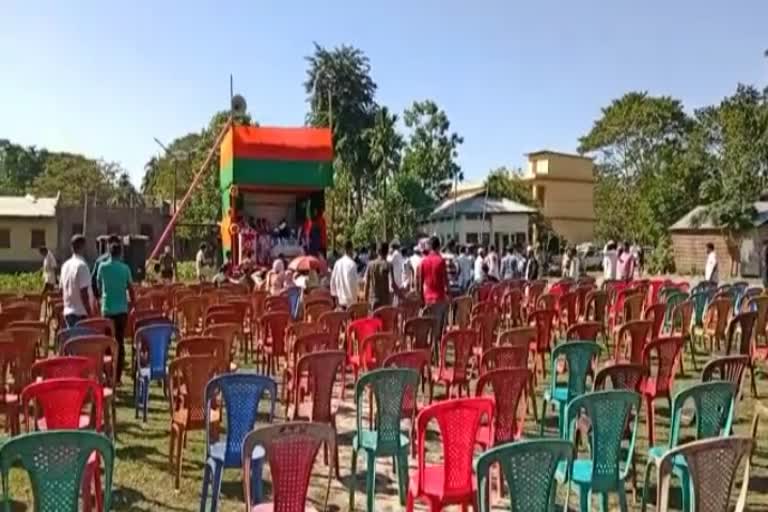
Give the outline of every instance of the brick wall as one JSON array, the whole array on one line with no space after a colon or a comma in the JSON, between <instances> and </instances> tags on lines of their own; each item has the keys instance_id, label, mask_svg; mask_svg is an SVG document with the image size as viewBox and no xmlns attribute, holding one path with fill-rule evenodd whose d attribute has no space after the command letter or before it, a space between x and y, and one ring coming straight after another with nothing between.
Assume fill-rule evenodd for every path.
<instances>
[{"instance_id":1,"label":"brick wall","mask_svg":"<svg viewBox=\"0 0 768 512\"><path fill-rule=\"evenodd\" d=\"M671 233L672 243L676 272L682 274L694 274L703 276L706 259L706 245L709 241L714 244L718 260L719 274L721 279L728 278L732 267L732 260L728 250L725 237L717 231L711 230L676 232Z\"/></svg>"}]
</instances>

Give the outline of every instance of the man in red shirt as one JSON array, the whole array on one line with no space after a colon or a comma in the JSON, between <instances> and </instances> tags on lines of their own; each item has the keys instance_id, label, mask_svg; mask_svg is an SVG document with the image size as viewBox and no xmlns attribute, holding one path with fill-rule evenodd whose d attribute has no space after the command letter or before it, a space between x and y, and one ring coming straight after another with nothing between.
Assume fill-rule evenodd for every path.
<instances>
[{"instance_id":1,"label":"man in red shirt","mask_svg":"<svg viewBox=\"0 0 768 512\"><path fill-rule=\"evenodd\" d=\"M440 240L436 237L432 237L430 241L431 250L427 256L422 260L418 270L417 279L418 285L417 290L421 291L424 304L430 307L432 313L435 317L434 345L436 349L441 339L446 315L449 303L449 284L447 272L447 266L440 252Z\"/></svg>"}]
</instances>

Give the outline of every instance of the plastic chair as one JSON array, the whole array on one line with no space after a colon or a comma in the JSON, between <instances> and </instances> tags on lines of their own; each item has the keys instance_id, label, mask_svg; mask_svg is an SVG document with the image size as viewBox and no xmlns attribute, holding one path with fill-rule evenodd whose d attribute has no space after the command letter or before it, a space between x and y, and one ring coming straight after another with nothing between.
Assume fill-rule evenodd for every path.
<instances>
[{"instance_id":1,"label":"plastic chair","mask_svg":"<svg viewBox=\"0 0 768 512\"><path fill-rule=\"evenodd\" d=\"M312 300L307 300L303 307L304 313L304 320L311 322L318 322L321 315L333 311L333 304L323 299L319 300L316 299Z\"/></svg>"},{"instance_id":2,"label":"plastic chair","mask_svg":"<svg viewBox=\"0 0 768 512\"><path fill-rule=\"evenodd\" d=\"M434 344L433 339L433 334L435 323L435 319L431 317L417 317L406 320L403 328L404 340L412 350L427 350L431 357Z\"/></svg>"},{"instance_id":3,"label":"plastic chair","mask_svg":"<svg viewBox=\"0 0 768 512\"><path fill-rule=\"evenodd\" d=\"M308 334L297 338L291 349L291 356L289 362L283 372L283 399L285 406L286 417L288 414L288 406L294 402L294 397L300 402L304 396L309 390L305 375L301 373L296 373L299 360L305 355L321 351L335 350L336 347L329 333L319 332L321 333Z\"/></svg>"},{"instance_id":4,"label":"plastic chair","mask_svg":"<svg viewBox=\"0 0 768 512\"><path fill-rule=\"evenodd\" d=\"M734 356L727 356L715 358L708 362L702 370L701 381L706 382L717 380L723 380L733 383L736 387L737 396L740 396L743 380L744 371L749 367L750 361L749 356L743 355L736 355Z\"/></svg>"},{"instance_id":5,"label":"plastic chair","mask_svg":"<svg viewBox=\"0 0 768 512\"><path fill-rule=\"evenodd\" d=\"M651 321L643 320L634 320L626 323L618 327L615 339L614 354L614 362L622 362L641 363L643 351L646 345L650 339L650 335L653 325ZM629 337L629 347L626 347L624 342Z\"/></svg>"},{"instance_id":6,"label":"plastic chair","mask_svg":"<svg viewBox=\"0 0 768 512\"><path fill-rule=\"evenodd\" d=\"M111 319L102 317L93 317L80 320L76 325L76 327L90 328L100 334L114 337L114 324Z\"/></svg>"},{"instance_id":7,"label":"plastic chair","mask_svg":"<svg viewBox=\"0 0 768 512\"><path fill-rule=\"evenodd\" d=\"M611 389L617 389L632 390L640 393L643 379L647 377L647 368L641 364L625 363L619 363L606 366L600 369L595 375L593 385L593 391L600 391L608 389L607 385L610 381Z\"/></svg>"},{"instance_id":8,"label":"plastic chair","mask_svg":"<svg viewBox=\"0 0 768 512\"><path fill-rule=\"evenodd\" d=\"M260 324L260 349L262 360L262 371L266 374L272 375L276 373L278 360L282 357L284 360L287 356L287 348L285 344L286 338L286 330L292 317L287 312L268 312L262 316Z\"/></svg>"},{"instance_id":9,"label":"plastic chair","mask_svg":"<svg viewBox=\"0 0 768 512\"><path fill-rule=\"evenodd\" d=\"M489 313L493 313L500 314L500 307L495 303L488 300L481 300L472 306L470 313L470 319L477 315Z\"/></svg>"},{"instance_id":10,"label":"plastic chair","mask_svg":"<svg viewBox=\"0 0 768 512\"><path fill-rule=\"evenodd\" d=\"M423 389L425 383L431 388L432 384L431 380L430 361L431 354L423 350L411 350L392 354L385 359L381 366L383 368L393 367L402 368L408 368L416 371L420 377ZM402 413L404 417L414 418L419 411L417 396L417 389L413 389L406 387Z\"/></svg>"},{"instance_id":11,"label":"plastic chair","mask_svg":"<svg viewBox=\"0 0 768 512\"><path fill-rule=\"evenodd\" d=\"M346 327L350 320L350 316L348 312L344 311L329 311L320 315L318 321L324 331L331 335L332 338L335 343L334 349L343 345L341 341L346 331Z\"/></svg>"},{"instance_id":12,"label":"plastic chair","mask_svg":"<svg viewBox=\"0 0 768 512\"><path fill-rule=\"evenodd\" d=\"M260 403L265 393L269 394L269 404L268 423L273 422L277 393L277 384L272 378L252 373L232 373L214 377L207 384L205 390L206 462L203 478L201 498L201 510L205 511L208 500L208 489L211 488L211 512L218 510L218 505L223 469L241 467L243 455L242 451L243 441L256 424ZM251 486L256 502L262 501L261 469L264 453L258 449L251 452L252 476ZM211 431L211 415L220 394L222 398L223 408L226 412L226 433L223 440L210 435ZM220 419L222 411L217 407L216 412Z\"/></svg>"},{"instance_id":13,"label":"plastic chair","mask_svg":"<svg viewBox=\"0 0 768 512\"><path fill-rule=\"evenodd\" d=\"M346 380L346 367L351 365L352 369L355 382L356 381L360 366L360 354L363 340L374 333L382 331L382 321L378 318L364 318L353 320L348 324L346 334L346 346L347 360L342 375L342 400L345 396Z\"/></svg>"},{"instance_id":14,"label":"plastic chair","mask_svg":"<svg viewBox=\"0 0 768 512\"><path fill-rule=\"evenodd\" d=\"M518 327L507 330L499 334L498 341L498 346L524 346L529 348L536 343L537 335L537 329L533 326L528 326L524 327Z\"/></svg>"},{"instance_id":15,"label":"plastic chair","mask_svg":"<svg viewBox=\"0 0 768 512\"><path fill-rule=\"evenodd\" d=\"M587 389L586 382L594 360L599 356L601 350L599 345L593 342L585 341L572 341L555 347L552 353L552 368L556 367L557 362L561 357L565 358L567 373L567 383L557 383L557 372L551 372L550 388L544 391L542 410L540 421L540 432L543 436L548 401L558 405L559 412L558 419L558 427L561 437L564 431L565 408L575 398L585 393Z\"/></svg>"},{"instance_id":16,"label":"plastic chair","mask_svg":"<svg viewBox=\"0 0 768 512\"><path fill-rule=\"evenodd\" d=\"M493 346L496 340L496 332L499 322L499 314L492 312L473 314L470 323L470 329L474 330L479 333L478 340L478 345L474 347L474 352L476 357L480 357L484 352Z\"/></svg>"},{"instance_id":17,"label":"plastic chair","mask_svg":"<svg viewBox=\"0 0 768 512\"><path fill-rule=\"evenodd\" d=\"M75 326L75 327L66 328L61 330L56 334L54 342L55 344L55 351L57 354L61 354L65 343L73 338L78 337L98 334L98 332L88 327L79 327Z\"/></svg>"},{"instance_id":18,"label":"plastic chair","mask_svg":"<svg viewBox=\"0 0 768 512\"><path fill-rule=\"evenodd\" d=\"M481 358L479 366L479 371L480 375L495 369L506 368L527 368L529 357L529 346L498 346L491 348L484 352Z\"/></svg>"},{"instance_id":19,"label":"plastic chair","mask_svg":"<svg viewBox=\"0 0 768 512\"><path fill-rule=\"evenodd\" d=\"M740 334L739 338L738 355L744 355L749 356L750 360L749 368L750 372L752 397L757 397L757 391L755 371L755 363L759 356L754 349L754 328L757 318L757 312L748 312L738 314L729 322L726 337L726 355L731 355L735 346L736 331L738 330Z\"/></svg>"},{"instance_id":20,"label":"plastic chair","mask_svg":"<svg viewBox=\"0 0 768 512\"><path fill-rule=\"evenodd\" d=\"M535 311L531 314L529 319L534 325L536 329L536 342L531 344L531 349L534 359L534 376L538 367L540 361L542 374L546 378L546 358L545 354L549 354L551 350L552 337L555 317L557 313L554 309L547 309ZM538 354L539 360L535 361Z\"/></svg>"},{"instance_id":21,"label":"plastic chair","mask_svg":"<svg viewBox=\"0 0 768 512\"><path fill-rule=\"evenodd\" d=\"M101 431L103 420L103 392L101 387L95 380L84 378L55 378L30 384L24 388L21 394L21 409L24 414L24 423L26 432L36 429L47 430L78 429L90 427L97 431ZM87 402L92 405L93 415L81 415L82 411ZM34 403L34 415L30 418L30 407Z\"/></svg>"},{"instance_id":22,"label":"plastic chair","mask_svg":"<svg viewBox=\"0 0 768 512\"><path fill-rule=\"evenodd\" d=\"M510 491L509 511L514 512L549 512L554 509L556 496L555 474L558 467L569 467L573 459L574 448L572 442L556 439L546 440L531 440L502 444L482 453L474 463L474 469L477 476L477 501L480 512L490 512L490 502L488 494L491 467L499 466Z\"/></svg>"},{"instance_id":23,"label":"plastic chair","mask_svg":"<svg viewBox=\"0 0 768 512\"><path fill-rule=\"evenodd\" d=\"M669 333L673 336L679 336L688 342L694 371L698 371L695 347L693 340L691 328L694 304L689 298L674 306L672 313ZM684 357L680 356L680 368L681 376L685 377L684 361Z\"/></svg>"},{"instance_id":24,"label":"plastic chair","mask_svg":"<svg viewBox=\"0 0 768 512\"><path fill-rule=\"evenodd\" d=\"M93 360L87 357L75 356L58 356L41 360L34 363L31 369L31 381L44 380L62 378L95 378L96 370Z\"/></svg>"},{"instance_id":25,"label":"plastic chair","mask_svg":"<svg viewBox=\"0 0 768 512\"><path fill-rule=\"evenodd\" d=\"M451 399L453 386L457 386L460 397L464 386L469 396L469 366L473 347L477 344L478 333L471 330L453 330L445 333L441 340L438 372L432 375L433 384L444 384L447 389L447 398ZM453 346L453 360L451 367L448 362L447 355L449 346ZM433 396L431 394L428 401L432 402ZM433 387L429 390L432 394Z\"/></svg>"},{"instance_id":26,"label":"plastic chair","mask_svg":"<svg viewBox=\"0 0 768 512\"><path fill-rule=\"evenodd\" d=\"M580 417L585 414L592 426L589 435L589 459L578 458L574 460L569 471L565 464L560 465L556 473L557 482L569 482L566 495L566 508L571 487L575 484L579 488L580 512L591 511L590 497L594 494L601 494L601 510L608 510L608 493L617 493L619 500L619 507L622 512L627 512L628 508L624 483L629 474L633 458L641 398L637 392L626 390L610 390L587 393L573 399L566 408L567 439L573 442L577 431L576 426ZM622 460L624 450L620 449L624 438L627 425L631 425L629 443L626 452L626 457Z\"/></svg>"},{"instance_id":27,"label":"plastic chair","mask_svg":"<svg viewBox=\"0 0 768 512\"><path fill-rule=\"evenodd\" d=\"M225 350L228 355L228 359L227 363L230 371L236 371L238 366L234 359L237 353L236 342L240 342L241 351L246 350L247 341L246 341L241 322L220 322L206 327L203 331L203 335L215 337L225 340L226 349Z\"/></svg>"},{"instance_id":28,"label":"plastic chair","mask_svg":"<svg viewBox=\"0 0 768 512\"><path fill-rule=\"evenodd\" d=\"M602 323L590 321L586 321L582 322L576 323L568 327L565 336L567 340L586 340L596 342L598 335L603 332L603 328Z\"/></svg>"},{"instance_id":29,"label":"plastic chair","mask_svg":"<svg viewBox=\"0 0 768 512\"><path fill-rule=\"evenodd\" d=\"M608 292L601 290L593 290L588 292L585 301L584 320L600 322L605 328L608 314Z\"/></svg>"},{"instance_id":30,"label":"plastic chair","mask_svg":"<svg viewBox=\"0 0 768 512\"><path fill-rule=\"evenodd\" d=\"M465 507L473 503L475 496L472 469L474 445L477 438L477 432L483 419L492 422L494 409L493 400L487 397L477 397L448 400L425 407L418 415L416 422L418 452L416 473L411 475L406 502L406 512L412 512L416 501L426 502L432 510L439 510L445 506L459 504ZM426 463L426 442L427 428L433 418L437 423L441 441L441 463Z\"/></svg>"},{"instance_id":31,"label":"plastic chair","mask_svg":"<svg viewBox=\"0 0 768 512\"><path fill-rule=\"evenodd\" d=\"M149 397L149 386L152 381L160 381L163 387L164 394L167 394L166 386L168 353L173 339L178 334L176 328L170 324L157 324L138 329L134 336L135 358L134 396L135 418L138 419L140 404L143 411L143 422L147 421Z\"/></svg>"},{"instance_id":32,"label":"plastic chair","mask_svg":"<svg viewBox=\"0 0 768 512\"><path fill-rule=\"evenodd\" d=\"M511 441L519 440L522 436L525 419L525 395L528 390L531 379L531 371L524 367L503 367L486 372L480 376L477 382L475 396L486 396L486 391L490 386L494 402L494 412L493 429L488 422L479 428L477 438L477 443L486 448Z\"/></svg>"},{"instance_id":33,"label":"plastic chair","mask_svg":"<svg viewBox=\"0 0 768 512\"><path fill-rule=\"evenodd\" d=\"M216 360L217 364L217 373L225 373L229 371L228 359L229 355L226 351L226 344L225 340L219 338L203 336L190 336L182 339L177 343L176 350L176 357L193 356L205 356Z\"/></svg>"},{"instance_id":34,"label":"plastic chair","mask_svg":"<svg viewBox=\"0 0 768 512\"><path fill-rule=\"evenodd\" d=\"M97 494L103 495L103 510L111 510L113 467L115 451L113 443L102 434L89 431L70 430L56 431L50 430L25 434L7 440L0 447L0 467L2 471L2 479L5 510L10 510L11 505L10 470L19 463L28 474L35 503L35 510L41 512L60 512L64 511L77 512L79 505L81 485L92 461L98 463L102 461L104 487L98 489ZM98 475L100 471L95 469L94 473ZM90 499L85 495L84 500Z\"/></svg>"},{"instance_id":35,"label":"plastic chair","mask_svg":"<svg viewBox=\"0 0 768 512\"><path fill-rule=\"evenodd\" d=\"M453 299L452 304L452 327L460 329L464 329L468 328L470 319L473 302L472 297L464 295Z\"/></svg>"},{"instance_id":36,"label":"plastic chair","mask_svg":"<svg viewBox=\"0 0 768 512\"><path fill-rule=\"evenodd\" d=\"M369 313L370 305L366 302L358 302L353 304L352 304L347 308L347 312L349 313L351 321L362 319L368 317Z\"/></svg>"},{"instance_id":37,"label":"plastic chair","mask_svg":"<svg viewBox=\"0 0 768 512\"><path fill-rule=\"evenodd\" d=\"M335 433L329 425L307 422L291 422L285 424L265 426L248 433L243 442L243 492L247 510L251 512L304 512L307 508L307 497L314 461L322 444L334 451L336 447ZM251 490L252 470L251 453L259 446L264 449L266 461L269 465L272 479L272 492L273 502L255 505ZM329 467L328 484L322 510L327 504L331 480L334 468L332 463Z\"/></svg>"},{"instance_id":38,"label":"plastic chair","mask_svg":"<svg viewBox=\"0 0 768 512\"><path fill-rule=\"evenodd\" d=\"M650 330L650 339L658 338L661 334L664 324L664 317L666 310L666 305L657 303L658 304L653 304L646 307L643 313L643 320L649 321L653 324Z\"/></svg>"},{"instance_id":39,"label":"plastic chair","mask_svg":"<svg viewBox=\"0 0 768 512\"><path fill-rule=\"evenodd\" d=\"M648 376L644 380L642 386L642 392L646 405L646 422L648 430L648 441L650 445L654 444L655 409L654 404L656 398L662 397L667 399L671 406L671 398L670 394L674 383L675 371L684 342L681 337L667 337L658 339L647 344L643 352L643 364L648 370Z\"/></svg>"},{"instance_id":40,"label":"plastic chair","mask_svg":"<svg viewBox=\"0 0 768 512\"><path fill-rule=\"evenodd\" d=\"M354 510L355 481L357 474L357 454L362 450L366 453L367 463L366 477L367 511L374 511L375 493L375 458L380 457L392 457L397 468L399 488L400 505L405 505L406 492L408 481L408 466L409 436L403 433L401 427L403 404L407 390L418 388L419 374L414 370L403 368L383 368L363 374L355 385L356 425L357 430L352 442L352 454L351 473L353 482L350 488L350 510ZM362 414L363 404L363 395L367 388L372 390L376 409L375 427L371 430L363 428Z\"/></svg>"},{"instance_id":41,"label":"plastic chair","mask_svg":"<svg viewBox=\"0 0 768 512\"><path fill-rule=\"evenodd\" d=\"M34 320L19 320L10 323L6 332L16 329L24 329L28 335L36 339L36 358L44 358L48 357L49 349L49 337L50 331L47 324L43 322Z\"/></svg>"},{"instance_id":42,"label":"plastic chair","mask_svg":"<svg viewBox=\"0 0 768 512\"><path fill-rule=\"evenodd\" d=\"M384 306L376 309L373 313L373 318L376 318L380 320L382 324L381 330L385 332L390 332L395 333L400 332L399 318L400 312L398 308L393 306Z\"/></svg>"},{"instance_id":43,"label":"plastic chair","mask_svg":"<svg viewBox=\"0 0 768 512\"><path fill-rule=\"evenodd\" d=\"M755 444L755 439L747 437L727 437L708 439L692 442L668 451L656 463L658 477L657 492L657 510L669 510L669 494L671 478L680 465L685 466L690 474L690 486L682 491L688 495L688 501L694 505L690 510L713 512L725 512L732 510L730 498L738 469L745 457L747 461L744 469L740 494L734 510L740 512L746 510L749 484L749 458ZM646 480L641 510L645 512L647 504L646 493L650 480Z\"/></svg>"},{"instance_id":44,"label":"plastic chair","mask_svg":"<svg viewBox=\"0 0 768 512\"><path fill-rule=\"evenodd\" d=\"M522 309L523 303L523 292L519 289L510 289L502 296L502 324L508 327L520 326L523 322L523 313Z\"/></svg>"},{"instance_id":45,"label":"plastic chair","mask_svg":"<svg viewBox=\"0 0 768 512\"><path fill-rule=\"evenodd\" d=\"M206 413L206 405L204 394L208 381L214 377L220 364L216 359L206 356L184 356L172 360L169 366L168 374L171 414L169 457L174 478L174 489L179 489L183 456L183 450L188 432L206 428L217 429L221 419L220 411L216 410L211 411L210 416Z\"/></svg>"},{"instance_id":46,"label":"plastic chair","mask_svg":"<svg viewBox=\"0 0 768 512\"><path fill-rule=\"evenodd\" d=\"M648 461L645 474L645 481L643 501L645 501L651 470L657 461L662 458L667 451L676 448L680 440L682 408L691 401L694 407L695 419L695 440L710 438L729 435L731 431L736 393L736 388L733 383L725 381L712 381L694 385L676 394L672 402L670 431L668 444L661 446L650 446L648 453ZM682 480L683 510L691 510L690 505L689 480L690 476L686 467L679 462L674 462L673 473Z\"/></svg>"},{"instance_id":47,"label":"plastic chair","mask_svg":"<svg viewBox=\"0 0 768 512\"><path fill-rule=\"evenodd\" d=\"M198 296L189 296L179 300L175 308L177 321L182 335L188 335L198 332L199 327L202 323L205 300Z\"/></svg>"},{"instance_id":48,"label":"plastic chair","mask_svg":"<svg viewBox=\"0 0 768 512\"><path fill-rule=\"evenodd\" d=\"M704 325L704 338L710 340L710 351L714 351L716 346L718 351L721 349L721 342L725 342L725 338L728 319L731 309L731 300L726 298L715 298L708 304L705 316Z\"/></svg>"},{"instance_id":49,"label":"plastic chair","mask_svg":"<svg viewBox=\"0 0 768 512\"><path fill-rule=\"evenodd\" d=\"M575 324L578 320L578 306L577 302L578 296L575 291L569 291L562 294L557 301L558 317L558 326L561 332L566 331L570 326Z\"/></svg>"}]
</instances>

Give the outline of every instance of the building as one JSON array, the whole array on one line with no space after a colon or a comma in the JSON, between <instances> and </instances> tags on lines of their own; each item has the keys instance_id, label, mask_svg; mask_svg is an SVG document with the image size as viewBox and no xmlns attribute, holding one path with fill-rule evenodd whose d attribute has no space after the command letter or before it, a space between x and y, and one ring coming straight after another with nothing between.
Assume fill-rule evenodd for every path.
<instances>
[{"instance_id":1,"label":"building","mask_svg":"<svg viewBox=\"0 0 768 512\"><path fill-rule=\"evenodd\" d=\"M753 221L754 229L742 235L739 241L730 243L722 228L716 225L704 214L705 210L703 206L696 207L675 223L668 230L671 236L676 272L683 274L703 275L706 258L706 243L713 243L718 258L719 274L721 279L738 276L753 277L760 274L760 256L763 242L768 239L768 202L761 201L753 203L757 214Z\"/></svg>"},{"instance_id":2,"label":"building","mask_svg":"<svg viewBox=\"0 0 768 512\"><path fill-rule=\"evenodd\" d=\"M555 233L564 238L570 245L593 241L594 235L595 218L594 207L594 164L591 158L578 155L545 150L527 153L528 161L521 178L530 184L533 198L538 204L541 215L550 222Z\"/></svg>"},{"instance_id":3,"label":"building","mask_svg":"<svg viewBox=\"0 0 768 512\"><path fill-rule=\"evenodd\" d=\"M452 239L455 232L457 242L466 245L494 245L499 248L514 245L525 245L529 238L530 216L537 210L510 200L502 199L486 198L483 185L470 184L459 188L455 198L450 198L438 206L421 226L422 231L430 235L436 235L444 241Z\"/></svg>"},{"instance_id":4,"label":"building","mask_svg":"<svg viewBox=\"0 0 768 512\"><path fill-rule=\"evenodd\" d=\"M7 272L27 271L41 268L42 260L38 250L42 246L56 248L58 236L58 227L56 214L59 197L39 198L28 196L0 196L0 271Z\"/></svg>"}]
</instances>

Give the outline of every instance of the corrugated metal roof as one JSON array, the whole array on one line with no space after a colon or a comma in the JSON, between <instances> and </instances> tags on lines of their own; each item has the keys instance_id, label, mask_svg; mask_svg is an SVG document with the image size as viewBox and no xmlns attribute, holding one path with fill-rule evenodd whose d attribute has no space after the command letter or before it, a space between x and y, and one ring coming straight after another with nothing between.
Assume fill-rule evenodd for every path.
<instances>
[{"instance_id":1,"label":"corrugated metal roof","mask_svg":"<svg viewBox=\"0 0 768 512\"><path fill-rule=\"evenodd\" d=\"M0 217L50 218L56 217L56 206L60 197L37 198L28 194L27 196L0 196Z\"/></svg>"},{"instance_id":2,"label":"corrugated metal roof","mask_svg":"<svg viewBox=\"0 0 768 512\"><path fill-rule=\"evenodd\" d=\"M456 199L449 199L445 201L434 210L430 215L430 219L445 214L453 214L454 202L457 215L466 214L481 214L485 211L486 214L507 214L522 213L527 214L536 212L535 209L514 201L507 199L485 198L484 194L473 194L469 195L460 196Z\"/></svg>"},{"instance_id":3,"label":"corrugated metal roof","mask_svg":"<svg viewBox=\"0 0 768 512\"><path fill-rule=\"evenodd\" d=\"M701 229L699 230L716 229L720 227L714 224L709 216L704 216L705 206L697 206L670 227L668 231L692 230ZM755 227L760 226L768 222L768 202L762 201L754 202L754 207L757 213L753 221ZM700 217L698 225L693 221L698 217Z\"/></svg>"}]
</instances>

